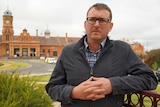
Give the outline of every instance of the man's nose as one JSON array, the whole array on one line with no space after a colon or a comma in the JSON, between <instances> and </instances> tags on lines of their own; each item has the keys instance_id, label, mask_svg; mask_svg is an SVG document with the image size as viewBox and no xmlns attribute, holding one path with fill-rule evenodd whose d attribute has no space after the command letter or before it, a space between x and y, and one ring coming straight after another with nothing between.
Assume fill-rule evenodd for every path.
<instances>
[{"instance_id":1,"label":"man's nose","mask_svg":"<svg viewBox=\"0 0 160 107\"><path fill-rule=\"evenodd\" d=\"M96 20L95 24L93 25L96 26L100 26L99 20Z\"/></svg>"}]
</instances>

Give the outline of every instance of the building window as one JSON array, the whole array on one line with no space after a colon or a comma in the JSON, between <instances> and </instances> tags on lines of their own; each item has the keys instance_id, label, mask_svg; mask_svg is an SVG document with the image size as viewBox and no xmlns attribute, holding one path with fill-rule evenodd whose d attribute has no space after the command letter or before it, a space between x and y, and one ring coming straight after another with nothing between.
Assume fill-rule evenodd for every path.
<instances>
[{"instance_id":1,"label":"building window","mask_svg":"<svg viewBox=\"0 0 160 107\"><path fill-rule=\"evenodd\" d=\"M45 54L45 49L40 49L40 52L41 56Z\"/></svg>"},{"instance_id":2,"label":"building window","mask_svg":"<svg viewBox=\"0 0 160 107\"><path fill-rule=\"evenodd\" d=\"M27 48L23 48L22 51L22 56L28 56L28 49Z\"/></svg>"},{"instance_id":3,"label":"building window","mask_svg":"<svg viewBox=\"0 0 160 107\"><path fill-rule=\"evenodd\" d=\"M30 56L33 56L31 57L36 56L35 53L36 53L36 49L35 48L31 48L30 51Z\"/></svg>"},{"instance_id":4,"label":"building window","mask_svg":"<svg viewBox=\"0 0 160 107\"><path fill-rule=\"evenodd\" d=\"M48 49L48 53L50 53L50 49Z\"/></svg>"},{"instance_id":5,"label":"building window","mask_svg":"<svg viewBox=\"0 0 160 107\"><path fill-rule=\"evenodd\" d=\"M58 53L56 48L54 48L53 51L53 56L58 56Z\"/></svg>"},{"instance_id":6,"label":"building window","mask_svg":"<svg viewBox=\"0 0 160 107\"><path fill-rule=\"evenodd\" d=\"M57 51L53 51L53 56L57 56Z\"/></svg>"},{"instance_id":7,"label":"building window","mask_svg":"<svg viewBox=\"0 0 160 107\"><path fill-rule=\"evenodd\" d=\"M17 57L19 56L19 50L21 49L17 48L14 48L14 56Z\"/></svg>"},{"instance_id":8,"label":"building window","mask_svg":"<svg viewBox=\"0 0 160 107\"><path fill-rule=\"evenodd\" d=\"M9 41L9 35L6 35L6 41Z\"/></svg>"}]
</instances>

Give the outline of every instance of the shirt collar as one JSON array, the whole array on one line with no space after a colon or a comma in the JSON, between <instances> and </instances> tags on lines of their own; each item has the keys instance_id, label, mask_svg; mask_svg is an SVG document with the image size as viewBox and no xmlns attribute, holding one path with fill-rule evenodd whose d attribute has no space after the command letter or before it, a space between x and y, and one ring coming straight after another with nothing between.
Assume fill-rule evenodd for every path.
<instances>
[{"instance_id":1,"label":"shirt collar","mask_svg":"<svg viewBox=\"0 0 160 107\"><path fill-rule=\"evenodd\" d=\"M87 42L87 37L85 37L84 40L85 49L88 49L89 47L88 43ZM101 49L104 48L106 41L107 38L106 38L101 42L100 47L101 45Z\"/></svg>"}]
</instances>

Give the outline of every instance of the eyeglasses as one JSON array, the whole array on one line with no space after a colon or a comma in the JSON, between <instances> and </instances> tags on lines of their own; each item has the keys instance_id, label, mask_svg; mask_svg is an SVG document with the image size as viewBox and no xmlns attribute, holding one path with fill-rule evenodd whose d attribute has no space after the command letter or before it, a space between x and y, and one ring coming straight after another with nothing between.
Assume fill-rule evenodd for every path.
<instances>
[{"instance_id":1,"label":"eyeglasses","mask_svg":"<svg viewBox=\"0 0 160 107\"><path fill-rule=\"evenodd\" d=\"M110 21L110 19L106 18L101 18L91 17L87 17L87 22L91 24L95 24L98 19L99 24L102 25L108 24Z\"/></svg>"}]
</instances>

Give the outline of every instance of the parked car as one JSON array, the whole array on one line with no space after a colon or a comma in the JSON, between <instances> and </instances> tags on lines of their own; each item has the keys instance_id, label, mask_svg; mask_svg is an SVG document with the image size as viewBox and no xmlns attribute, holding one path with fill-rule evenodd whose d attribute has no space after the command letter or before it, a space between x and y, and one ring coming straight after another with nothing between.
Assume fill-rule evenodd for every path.
<instances>
[{"instance_id":1,"label":"parked car","mask_svg":"<svg viewBox=\"0 0 160 107\"><path fill-rule=\"evenodd\" d=\"M53 63L56 64L57 60L58 59L52 58L47 57L45 60L46 63L53 64Z\"/></svg>"},{"instance_id":2,"label":"parked car","mask_svg":"<svg viewBox=\"0 0 160 107\"><path fill-rule=\"evenodd\" d=\"M156 73L156 77L157 76L159 83L160 81L160 69L159 67Z\"/></svg>"}]
</instances>

